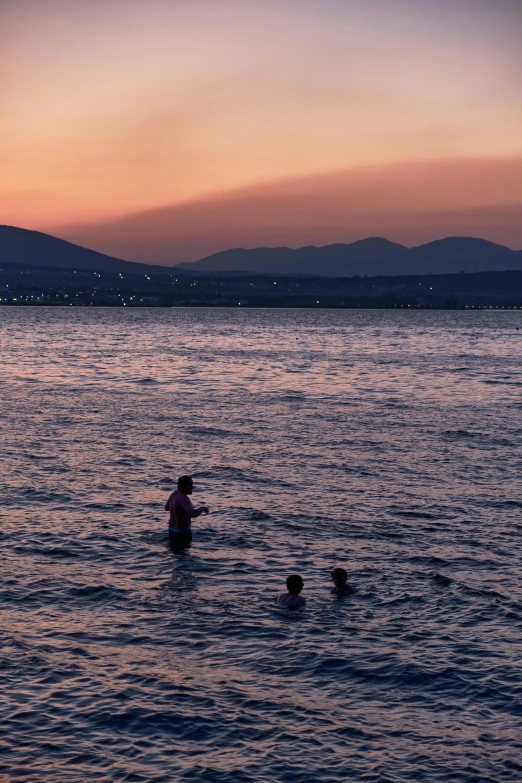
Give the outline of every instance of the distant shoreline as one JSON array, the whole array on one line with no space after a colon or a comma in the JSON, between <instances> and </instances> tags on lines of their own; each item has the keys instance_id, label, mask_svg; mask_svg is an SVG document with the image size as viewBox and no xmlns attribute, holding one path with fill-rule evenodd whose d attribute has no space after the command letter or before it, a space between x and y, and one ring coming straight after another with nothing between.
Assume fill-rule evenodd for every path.
<instances>
[{"instance_id":1,"label":"distant shoreline","mask_svg":"<svg viewBox=\"0 0 522 783\"><path fill-rule=\"evenodd\" d=\"M432 311L508 310L515 311L522 310L522 302L517 305L462 305L458 304L454 306L416 304L412 305L397 304L391 305L372 305L368 304L354 305L315 305L267 304L243 304L239 305L227 304L211 304L201 303L165 305L159 304L101 304L37 302L0 302L0 307L45 308L55 308L68 309L72 307L78 309L166 309L222 309L245 310L265 310L269 309L278 310L354 310L358 311L367 310L406 311L411 310Z\"/></svg>"},{"instance_id":2,"label":"distant shoreline","mask_svg":"<svg viewBox=\"0 0 522 783\"><path fill-rule=\"evenodd\" d=\"M485 309L522 309L522 269L422 275L393 275L340 277L239 274L133 274L97 269L71 269L26 263L22 265L4 261L0 262L0 305L22 306L137 307L160 307L306 309L420 309L424 310Z\"/></svg>"}]
</instances>

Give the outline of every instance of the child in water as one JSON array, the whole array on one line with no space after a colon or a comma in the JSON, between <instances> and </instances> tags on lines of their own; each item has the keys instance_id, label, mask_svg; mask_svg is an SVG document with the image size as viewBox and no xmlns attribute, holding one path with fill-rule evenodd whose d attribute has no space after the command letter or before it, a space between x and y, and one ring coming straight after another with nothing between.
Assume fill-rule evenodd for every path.
<instances>
[{"instance_id":1,"label":"child in water","mask_svg":"<svg viewBox=\"0 0 522 783\"><path fill-rule=\"evenodd\" d=\"M287 608L291 610L295 610L306 606L306 600L300 594L303 588L304 584L302 577L296 574L293 574L288 577L286 581L287 590L288 592L279 596L277 600L278 606Z\"/></svg>"},{"instance_id":2,"label":"child in water","mask_svg":"<svg viewBox=\"0 0 522 783\"><path fill-rule=\"evenodd\" d=\"M346 595L352 594L355 592L355 588L347 582L348 575L346 569L337 567L331 572L331 576L334 586L331 591L331 593L339 597Z\"/></svg>"}]
</instances>

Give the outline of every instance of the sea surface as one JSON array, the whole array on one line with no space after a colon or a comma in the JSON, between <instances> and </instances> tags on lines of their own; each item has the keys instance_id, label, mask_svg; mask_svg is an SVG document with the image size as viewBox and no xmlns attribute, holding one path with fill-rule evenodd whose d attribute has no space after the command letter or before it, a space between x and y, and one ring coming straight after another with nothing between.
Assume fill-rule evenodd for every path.
<instances>
[{"instance_id":1,"label":"sea surface","mask_svg":"<svg viewBox=\"0 0 522 783\"><path fill-rule=\"evenodd\" d=\"M4 308L0 309L1 474L0 543L0 780L55 783L94 781L241 783L265 782L488 783L522 779L522 312L335 311L319 310ZM194 475L194 503L208 503L212 513L195 521L193 548L177 555L168 549L165 503L178 474ZM297 613L276 608L274 600L294 571L304 576L307 608ZM330 594L332 567L345 566L358 593L340 600Z\"/></svg>"}]
</instances>

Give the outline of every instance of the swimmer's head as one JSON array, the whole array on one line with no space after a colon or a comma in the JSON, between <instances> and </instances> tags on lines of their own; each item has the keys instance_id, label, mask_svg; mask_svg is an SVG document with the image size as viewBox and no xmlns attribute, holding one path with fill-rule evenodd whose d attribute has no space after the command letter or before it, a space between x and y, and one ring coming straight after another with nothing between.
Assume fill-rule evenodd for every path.
<instances>
[{"instance_id":1,"label":"swimmer's head","mask_svg":"<svg viewBox=\"0 0 522 783\"><path fill-rule=\"evenodd\" d=\"M192 494L193 488L193 480L191 476L187 475L183 475L177 479L177 487L179 491L187 495Z\"/></svg>"},{"instance_id":2,"label":"swimmer's head","mask_svg":"<svg viewBox=\"0 0 522 783\"><path fill-rule=\"evenodd\" d=\"M303 580L301 576L296 574L292 574L287 578L286 583L287 589L289 594L294 595L298 595L302 591L304 584Z\"/></svg>"},{"instance_id":3,"label":"swimmer's head","mask_svg":"<svg viewBox=\"0 0 522 783\"><path fill-rule=\"evenodd\" d=\"M335 568L331 573L332 580L336 586L345 586L347 582L348 575L346 570L343 568Z\"/></svg>"}]
</instances>

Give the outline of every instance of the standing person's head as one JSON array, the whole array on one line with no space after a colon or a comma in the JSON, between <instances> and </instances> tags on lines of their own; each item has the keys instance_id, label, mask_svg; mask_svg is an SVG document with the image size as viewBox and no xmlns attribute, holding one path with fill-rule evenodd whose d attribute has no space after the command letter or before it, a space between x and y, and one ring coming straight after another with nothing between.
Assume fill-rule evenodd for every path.
<instances>
[{"instance_id":1,"label":"standing person's head","mask_svg":"<svg viewBox=\"0 0 522 783\"><path fill-rule=\"evenodd\" d=\"M193 488L193 480L191 476L187 475L183 475L177 479L177 487L179 491L186 495L192 494Z\"/></svg>"},{"instance_id":2,"label":"standing person's head","mask_svg":"<svg viewBox=\"0 0 522 783\"><path fill-rule=\"evenodd\" d=\"M303 588L304 584L303 580L301 576L296 574L292 574L287 578L286 582L287 590L290 595L299 595Z\"/></svg>"},{"instance_id":3,"label":"standing person's head","mask_svg":"<svg viewBox=\"0 0 522 783\"><path fill-rule=\"evenodd\" d=\"M340 593L345 590L347 586L347 580L348 576L347 571L343 568L338 567L334 569L331 573L331 578L335 586Z\"/></svg>"}]
</instances>

